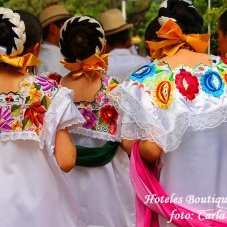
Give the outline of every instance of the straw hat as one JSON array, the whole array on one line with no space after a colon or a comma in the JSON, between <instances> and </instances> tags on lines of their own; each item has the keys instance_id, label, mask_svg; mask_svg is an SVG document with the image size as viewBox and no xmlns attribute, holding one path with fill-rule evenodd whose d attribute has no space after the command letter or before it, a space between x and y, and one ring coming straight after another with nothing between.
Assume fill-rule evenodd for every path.
<instances>
[{"instance_id":1,"label":"straw hat","mask_svg":"<svg viewBox=\"0 0 227 227\"><path fill-rule=\"evenodd\" d=\"M131 29L133 26L133 24L127 24L120 10L118 9L110 9L100 14L100 16L99 20L104 28L105 33L106 35L110 35L126 30Z\"/></svg>"},{"instance_id":2,"label":"straw hat","mask_svg":"<svg viewBox=\"0 0 227 227\"><path fill-rule=\"evenodd\" d=\"M60 20L64 19L68 19L73 16L68 12L64 6L65 5L59 4L53 4L55 5L51 5L44 9L43 10L39 15L39 19L41 24L43 28L45 27L51 23Z\"/></svg>"}]
</instances>

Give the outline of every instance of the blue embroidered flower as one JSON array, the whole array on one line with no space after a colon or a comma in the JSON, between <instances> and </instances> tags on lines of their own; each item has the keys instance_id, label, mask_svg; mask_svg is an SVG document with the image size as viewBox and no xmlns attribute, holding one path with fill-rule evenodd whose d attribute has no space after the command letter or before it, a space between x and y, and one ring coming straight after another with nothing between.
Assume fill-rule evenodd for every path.
<instances>
[{"instance_id":1,"label":"blue embroidered flower","mask_svg":"<svg viewBox=\"0 0 227 227\"><path fill-rule=\"evenodd\" d=\"M134 72L134 73L129 76L131 80L140 82L141 83L147 78L150 76L153 76L155 73L155 64L150 64L152 65L145 65L140 68Z\"/></svg>"},{"instance_id":2,"label":"blue embroidered flower","mask_svg":"<svg viewBox=\"0 0 227 227\"><path fill-rule=\"evenodd\" d=\"M203 91L209 94L211 94L216 97L218 97L223 94L224 90L224 84L220 76L217 72L210 70L208 70L202 77L201 75L200 81L202 88Z\"/></svg>"}]
</instances>

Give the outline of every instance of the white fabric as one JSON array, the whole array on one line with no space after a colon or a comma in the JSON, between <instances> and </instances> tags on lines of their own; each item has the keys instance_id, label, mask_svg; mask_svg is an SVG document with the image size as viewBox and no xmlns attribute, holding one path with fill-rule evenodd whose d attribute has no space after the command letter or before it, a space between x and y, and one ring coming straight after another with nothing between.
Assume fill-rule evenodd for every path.
<instances>
[{"instance_id":1,"label":"white fabric","mask_svg":"<svg viewBox=\"0 0 227 227\"><path fill-rule=\"evenodd\" d=\"M135 227L135 197L129 175L129 159L127 154L119 148L111 162L101 167L84 167L76 166L68 175L73 185L73 189L77 198L79 201L83 220L86 220L86 227ZM80 135L72 134L73 141L79 145L90 147L98 147L103 145L106 141L95 139Z\"/></svg>"},{"instance_id":2,"label":"white fabric","mask_svg":"<svg viewBox=\"0 0 227 227\"><path fill-rule=\"evenodd\" d=\"M150 61L148 58L135 54L131 54L133 53L129 50L131 49L121 48L117 48L113 50L112 50L109 55L108 58L108 64L107 75L110 76L117 77L121 79L127 79L129 75L135 71L139 67L150 63Z\"/></svg>"},{"instance_id":3,"label":"white fabric","mask_svg":"<svg viewBox=\"0 0 227 227\"><path fill-rule=\"evenodd\" d=\"M41 45L40 54L39 53L39 58L41 62L38 68L39 73L48 72L55 72L63 76L67 75L70 72L59 62L64 58L62 55L58 46L45 42L44 41Z\"/></svg>"},{"instance_id":4,"label":"white fabric","mask_svg":"<svg viewBox=\"0 0 227 227\"><path fill-rule=\"evenodd\" d=\"M72 102L69 96L69 90L65 88L61 88L54 98L45 116L42 136L45 136L44 148L42 150L42 138L38 139L34 136L24 136L23 131L21 136L0 138L0 199L0 227L82 227L84 226L79 213L79 207L72 194L70 183L58 166L53 153L55 134L57 127L79 125L84 121L81 115Z\"/></svg>"},{"instance_id":5,"label":"white fabric","mask_svg":"<svg viewBox=\"0 0 227 227\"><path fill-rule=\"evenodd\" d=\"M203 65L198 65L193 68L182 66L172 69L166 63L154 63L157 70L149 75L140 75L122 83L117 89L113 90L111 96L115 98L126 113L123 120L122 131L122 137L128 139L146 139L154 141L160 145L165 152L161 158L160 170L160 183L169 195L177 199L179 203L196 210L204 215L204 212L217 214L219 209L226 219L227 211L227 182L226 178L227 164L227 139L226 141L227 127L226 119L227 113L227 90L225 77L227 66L221 61L219 57L211 56L211 66ZM156 85L163 79L167 79L174 81L175 77L182 69L192 73L192 75L198 77L199 89L193 100L189 100L181 94L175 86L172 95L172 103L165 109L160 108L153 94ZM208 84L211 83L218 87L222 82L222 86L215 95L208 93ZM203 76L208 72L212 72L216 77L210 77L206 85L201 83ZM161 226L174 226L162 220ZM221 83L217 78L217 74L221 79ZM218 218L220 218L220 212Z\"/></svg>"}]
</instances>

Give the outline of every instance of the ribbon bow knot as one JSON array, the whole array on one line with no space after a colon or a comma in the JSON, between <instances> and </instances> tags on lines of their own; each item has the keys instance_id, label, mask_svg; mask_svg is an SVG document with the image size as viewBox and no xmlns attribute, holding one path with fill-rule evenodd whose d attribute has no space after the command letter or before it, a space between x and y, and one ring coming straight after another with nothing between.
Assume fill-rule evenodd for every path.
<instances>
[{"instance_id":1,"label":"ribbon bow knot","mask_svg":"<svg viewBox=\"0 0 227 227\"><path fill-rule=\"evenodd\" d=\"M99 78L103 77L105 70L106 72L107 66L107 58L108 54L103 54L99 55L95 54L82 61L74 62L75 63L70 63L64 60L61 60L61 62L64 66L66 68L73 72L73 77L77 78L83 75L84 75L90 80L92 80L94 78Z\"/></svg>"},{"instance_id":2,"label":"ribbon bow knot","mask_svg":"<svg viewBox=\"0 0 227 227\"><path fill-rule=\"evenodd\" d=\"M146 46L150 49L150 53L152 57L159 59L166 55L171 56L175 54L180 48L186 44L190 46L195 51L200 53L204 53L206 50L208 46L208 41L211 35L207 34L183 34L181 29L177 23L170 19L163 25L157 33L158 38L162 38L166 40L158 41L146 41Z\"/></svg>"}]
</instances>

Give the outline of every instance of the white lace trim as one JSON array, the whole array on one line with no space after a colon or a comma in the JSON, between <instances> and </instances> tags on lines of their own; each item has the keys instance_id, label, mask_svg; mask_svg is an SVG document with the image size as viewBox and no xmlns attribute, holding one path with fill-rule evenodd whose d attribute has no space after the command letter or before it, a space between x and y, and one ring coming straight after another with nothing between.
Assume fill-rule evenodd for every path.
<instances>
[{"instance_id":1,"label":"white lace trim","mask_svg":"<svg viewBox=\"0 0 227 227\"><path fill-rule=\"evenodd\" d=\"M41 150L44 146L44 143L41 142L40 138L35 132L27 131L20 131L18 132L1 132L0 135L0 141L8 141L25 140L31 140L39 142Z\"/></svg>"},{"instance_id":2,"label":"white lace trim","mask_svg":"<svg viewBox=\"0 0 227 227\"><path fill-rule=\"evenodd\" d=\"M162 126L158 124L157 120L152 115L153 113L147 109L145 110L144 106L131 94L127 91L120 85L109 94L118 104L125 113L129 114L132 119L133 120L128 123L123 122L121 128L121 137L127 139L131 140L136 139L148 140L156 143L166 152L172 151L177 148L185 131L188 127L192 127L194 131L195 130L201 130L209 128L215 128L223 122L227 122L227 105L219 106L219 108L206 113L192 115L190 112L185 112L177 114L173 119L175 122L174 127L169 131L165 130Z\"/></svg>"},{"instance_id":3,"label":"white lace trim","mask_svg":"<svg viewBox=\"0 0 227 227\"><path fill-rule=\"evenodd\" d=\"M69 132L71 133L78 134L86 136L97 139L101 139L102 140L116 142L114 141L120 142L120 138L116 135L114 135L108 134L104 132L94 131L84 128L80 127L76 128L69 128Z\"/></svg>"},{"instance_id":4,"label":"white lace trim","mask_svg":"<svg viewBox=\"0 0 227 227\"><path fill-rule=\"evenodd\" d=\"M82 125L85 121L85 120L84 118L79 116L79 117L76 118L69 121L65 122L64 123L59 125L57 129L59 130L62 129L68 128L75 127L76 124L77 127L81 127Z\"/></svg>"}]
</instances>

